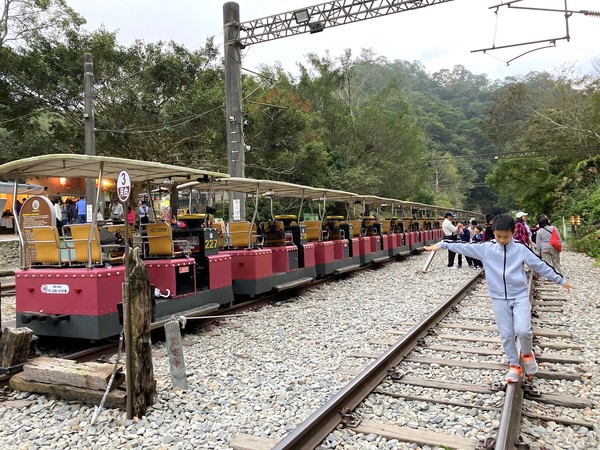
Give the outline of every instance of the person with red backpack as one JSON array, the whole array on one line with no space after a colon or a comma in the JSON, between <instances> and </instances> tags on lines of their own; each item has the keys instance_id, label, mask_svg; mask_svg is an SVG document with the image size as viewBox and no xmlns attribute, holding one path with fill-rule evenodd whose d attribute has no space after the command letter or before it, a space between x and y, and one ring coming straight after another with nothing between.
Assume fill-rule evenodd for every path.
<instances>
[{"instance_id":1,"label":"person with red backpack","mask_svg":"<svg viewBox=\"0 0 600 450\"><path fill-rule=\"evenodd\" d=\"M536 247L542 259L554 268L557 272L562 273L560 262L560 252L562 249L562 242L557 228L551 225L549 218L545 214L541 214L538 219L538 228L536 234ZM553 234L555 234L554 240L558 240L559 245L553 244Z\"/></svg>"}]
</instances>

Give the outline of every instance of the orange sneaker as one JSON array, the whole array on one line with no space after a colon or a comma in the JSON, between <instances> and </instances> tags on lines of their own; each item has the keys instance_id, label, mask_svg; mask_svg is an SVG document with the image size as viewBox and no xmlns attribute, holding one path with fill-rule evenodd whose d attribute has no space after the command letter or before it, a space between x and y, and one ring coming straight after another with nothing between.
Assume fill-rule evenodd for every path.
<instances>
[{"instance_id":1,"label":"orange sneaker","mask_svg":"<svg viewBox=\"0 0 600 450\"><path fill-rule=\"evenodd\" d=\"M523 363L524 369L527 375L534 375L538 370L538 365L535 358L534 352L532 351L529 355L521 354L521 356Z\"/></svg>"},{"instance_id":2,"label":"orange sneaker","mask_svg":"<svg viewBox=\"0 0 600 450\"><path fill-rule=\"evenodd\" d=\"M514 383L518 382L520 377L521 377L523 372L521 367L517 365L509 365L509 370L506 376L506 382L509 383Z\"/></svg>"}]
</instances>

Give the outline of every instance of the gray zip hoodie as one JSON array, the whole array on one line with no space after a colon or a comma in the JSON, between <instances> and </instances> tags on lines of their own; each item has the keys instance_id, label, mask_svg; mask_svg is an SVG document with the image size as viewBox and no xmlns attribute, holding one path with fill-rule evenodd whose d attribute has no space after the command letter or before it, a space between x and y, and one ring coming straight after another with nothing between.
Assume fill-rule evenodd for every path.
<instances>
[{"instance_id":1,"label":"gray zip hoodie","mask_svg":"<svg viewBox=\"0 0 600 450\"><path fill-rule=\"evenodd\" d=\"M495 240L479 244L439 242L438 246L443 249L447 249L483 261L489 294L494 299L510 299L528 296L528 286L527 279L523 264L525 263L538 274L562 286L566 282L562 275L533 252L530 248L512 240L505 246L498 244Z\"/></svg>"}]
</instances>

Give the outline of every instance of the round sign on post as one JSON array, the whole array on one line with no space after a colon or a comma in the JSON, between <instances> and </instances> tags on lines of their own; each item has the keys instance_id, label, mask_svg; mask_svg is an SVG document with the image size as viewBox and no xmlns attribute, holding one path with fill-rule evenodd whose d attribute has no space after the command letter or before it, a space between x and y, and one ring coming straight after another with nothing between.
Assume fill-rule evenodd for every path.
<instances>
[{"instance_id":1,"label":"round sign on post","mask_svg":"<svg viewBox=\"0 0 600 450\"><path fill-rule=\"evenodd\" d=\"M116 185L117 185L117 194L120 201L124 203L128 201L130 195L131 189L131 182L130 177L127 171L123 170L119 174Z\"/></svg>"},{"instance_id":2,"label":"round sign on post","mask_svg":"<svg viewBox=\"0 0 600 450\"><path fill-rule=\"evenodd\" d=\"M130 257L129 248L129 233L131 224L129 223L126 209L125 214L124 240L125 242L125 253L124 257L125 269L125 275L122 289L124 328L124 337L126 353L126 388L127 396L126 401L127 419L133 419L133 386L131 370L132 366L132 346L131 342L132 338L131 319L130 303L129 298L129 261ZM124 170L119 173L116 185L117 193L119 200L127 206L131 191L131 180L128 172Z\"/></svg>"}]
</instances>

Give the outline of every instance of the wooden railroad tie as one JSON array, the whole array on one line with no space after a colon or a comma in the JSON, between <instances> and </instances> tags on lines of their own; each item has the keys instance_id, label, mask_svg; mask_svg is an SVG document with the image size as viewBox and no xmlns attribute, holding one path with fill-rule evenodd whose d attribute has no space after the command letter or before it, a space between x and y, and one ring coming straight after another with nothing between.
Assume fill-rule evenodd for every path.
<instances>
[{"instance_id":1,"label":"wooden railroad tie","mask_svg":"<svg viewBox=\"0 0 600 450\"><path fill-rule=\"evenodd\" d=\"M11 388L15 390L55 395L66 400L77 400L86 404L97 405L101 400L113 372L113 365L94 362L80 363L65 359L46 357L38 357L25 364L22 372L12 377L10 381ZM125 408L126 392L117 388L123 383L125 377L121 368L118 368L106 401L106 406L112 408Z\"/></svg>"}]
</instances>

